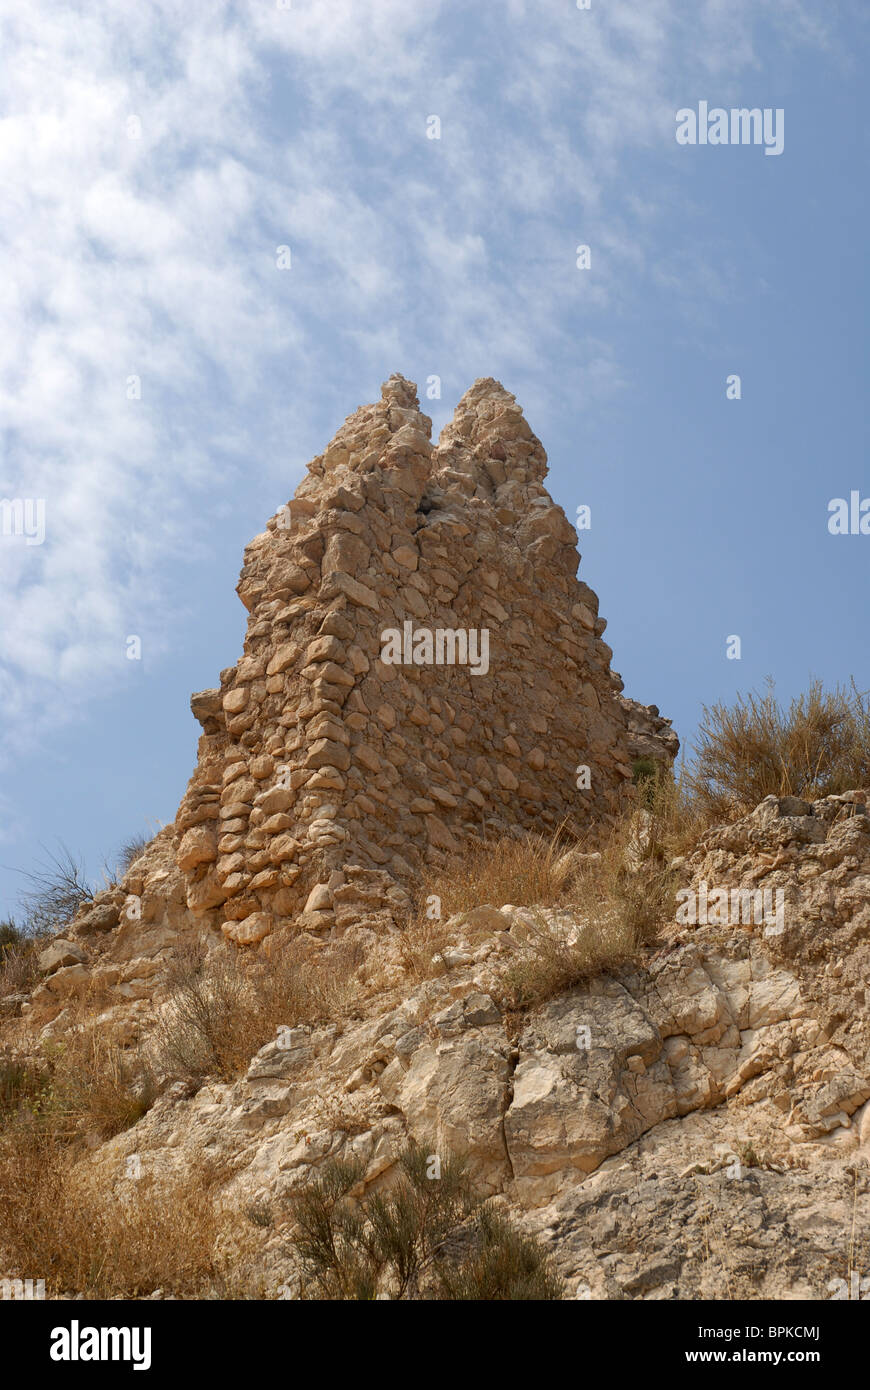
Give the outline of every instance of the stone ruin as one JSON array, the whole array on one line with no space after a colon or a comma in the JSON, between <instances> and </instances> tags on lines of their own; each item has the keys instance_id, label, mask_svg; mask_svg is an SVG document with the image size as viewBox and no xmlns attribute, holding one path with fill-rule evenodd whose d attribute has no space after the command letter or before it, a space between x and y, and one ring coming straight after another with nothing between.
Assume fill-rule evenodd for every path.
<instances>
[{"instance_id":1,"label":"stone ruin","mask_svg":"<svg viewBox=\"0 0 870 1390\"><path fill-rule=\"evenodd\" d=\"M444 861L470 842L509 833L552 832L561 824L573 835L610 824L632 792L632 735L594 592L576 577L579 559L575 530L545 489L546 454L511 394L492 378L475 381L434 445L413 384L396 374L383 385L380 402L358 408L311 464L294 497L247 547L237 592L249 613L243 656L221 674L220 687L193 695L190 706L202 727L197 766L175 818L175 850L189 911L243 946L291 927L341 933L350 924L387 927L408 910L423 864Z\"/></svg>"},{"instance_id":2,"label":"stone ruin","mask_svg":"<svg viewBox=\"0 0 870 1390\"><path fill-rule=\"evenodd\" d=\"M680 745L678 736L671 726L672 720L662 717L657 706L653 704L646 706L621 694L618 699L626 715L628 734L628 750L633 764L640 761L648 769L651 765L670 772L679 751Z\"/></svg>"}]
</instances>

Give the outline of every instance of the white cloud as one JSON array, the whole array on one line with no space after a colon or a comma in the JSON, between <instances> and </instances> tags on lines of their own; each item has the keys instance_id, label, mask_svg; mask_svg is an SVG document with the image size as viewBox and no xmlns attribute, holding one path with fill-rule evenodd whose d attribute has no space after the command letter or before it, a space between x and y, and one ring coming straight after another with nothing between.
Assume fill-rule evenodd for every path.
<instances>
[{"instance_id":1,"label":"white cloud","mask_svg":"<svg viewBox=\"0 0 870 1390\"><path fill-rule=\"evenodd\" d=\"M44 547L4 546L0 554L0 693L10 739L72 714L93 694L111 692L125 677L119 648L132 612L158 652L172 642L164 613L183 567L203 551L210 516L223 514L255 457L271 488L291 483L286 440L309 438L315 408L343 416L359 402L335 397L332 363L343 352L368 376L401 369L412 352L464 388L493 358L524 371L531 355L559 358L566 302L597 312L630 293L631 276L649 273L641 235L655 211L655 191L623 186L623 159L670 138L675 96L720 76L724 87L760 67L752 36L755 0L706 1L686 24L685 9L669 0L611 0L586 14L562 3L512 3L488 19L493 44L478 51L463 46L464 5L386 0L296 0L288 11L261 0L196 7L178 0L110 1L102 6L17 6L5 21L6 72L0 121L0 239L7 268L0 277L0 414L5 428L0 495L46 497L50 533ZM618 391L623 378L610 346L590 337L584 390ZM819 18L791 0L782 15L805 42L822 43ZM574 245L595 241L601 273L585 285L573 270ZM442 141L425 140L425 119L442 115ZM291 244L293 271L276 269L276 247ZM127 399L127 378L141 377L141 400ZM716 292L699 264L698 292Z\"/></svg>"}]
</instances>

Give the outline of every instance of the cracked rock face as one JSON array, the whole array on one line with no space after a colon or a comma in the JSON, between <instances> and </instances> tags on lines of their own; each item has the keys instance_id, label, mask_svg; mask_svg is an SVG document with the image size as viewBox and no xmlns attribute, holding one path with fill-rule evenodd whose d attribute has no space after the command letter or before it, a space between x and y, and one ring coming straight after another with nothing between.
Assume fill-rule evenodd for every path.
<instances>
[{"instance_id":1,"label":"cracked rock face","mask_svg":"<svg viewBox=\"0 0 870 1390\"><path fill-rule=\"evenodd\" d=\"M131 1152L163 1170L204 1152L233 1161L229 1201L281 1200L330 1157L356 1157L365 1163L364 1188L388 1182L407 1139L467 1154L480 1190L504 1204L548 1246L571 1294L581 1298L843 1298L853 1272L870 1264L870 1061L867 1008L859 1005L857 980L866 980L870 919L860 885L870 871L870 826L858 794L808 804L770 798L740 821L711 833L683 868L686 878L741 884L774 876L795 908L779 936L759 924L678 926L638 964L561 993L514 1021L498 1007L502 972L528 945L527 909L485 906L457 919L443 974L402 990L398 1004L340 1024L288 1028L261 1049L237 1084L209 1084L191 1099L167 1091L134 1129L103 1146L95 1160L120 1176ZM147 981L147 923L138 942L142 954L115 968L118 985ZM285 1245L276 1240L263 1257L277 1287L293 1280ZM42 989L71 972L109 968L92 960L54 969ZM565 910L540 909L568 933L575 925ZM387 936L374 948L389 955L394 938ZM474 944L462 936L473 924Z\"/></svg>"},{"instance_id":2,"label":"cracked rock face","mask_svg":"<svg viewBox=\"0 0 870 1390\"><path fill-rule=\"evenodd\" d=\"M853 1213L857 1223L853 1259L870 1256L870 1078L853 1029L827 1029L800 973L761 932L704 927L655 951L644 965L592 980L530 1011L516 1034L495 1002L507 939L524 942L522 911L506 908L473 959L409 990L398 1007L349 1024L290 1028L255 1055L243 1081L206 1087L190 1100L164 1095L133 1131L105 1144L99 1158L120 1174L131 1152L162 1168L205 1152L234 1160L231 1200L280 1200L330 1156L358 1157L366 1164L364 1187L386 1181L407 1138L468 1154L480 1190L506 1202L548 1244L572 1294L589 1298L832 1297L845 1273ZM841 921L842 941L860 952L868 939ZM292 1277L274 1254L276 1285Z\"/></svg>"},{"instance_id":3,"label":"cracked rock face","mask_svg":"<svg viewBox=\"0 0 870 1390\"><path fill-rule=\"evenodd\" d=\"M772 962L789 970L799 982L801 993L819 1023L849 1058L849 1066L865 1076L870 1070L870 1010L867 1003L870 984L870 818L865 791L855 791L809 803L793 797L768 797L747 817L709 834L680 872L688 884L744 888L782 896L782 931L765 933L765 948Z\"/></svg>"}]
</instances>

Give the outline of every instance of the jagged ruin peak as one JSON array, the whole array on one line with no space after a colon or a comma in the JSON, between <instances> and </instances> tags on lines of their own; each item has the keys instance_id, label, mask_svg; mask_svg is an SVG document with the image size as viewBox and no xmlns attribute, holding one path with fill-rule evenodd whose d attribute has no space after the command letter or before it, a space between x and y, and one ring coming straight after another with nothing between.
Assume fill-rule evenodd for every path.
<instances>
[{"instance_id":1,"label":"jagged ruin peak","mask_svg":"<svg viewBox=\"0 0 870 1390\"><path fill-rule=\"evenodd\" d=\"M575 831L606 825L621 810L632 775L627 723L595 593L577 578L576 532L544 487L547 456L511 392L488 377L466 391L435 447L413 383L396 374L383 384L380 401L356 409L312 463L293 497L247 547L237 592L250 613L243 656L221 675L221 687L192 696L192 710L203 726L198 763L175 822L177 864L184 876L187 908L244 945L291 927L330 932L352 924L390 925L405 911L423 865L461 850L470 839L516 831L551 831L562 822Z\"/></svg>"},{"instance_id":2,"label":"jagged ruin peak","mask_svg":"<svg viewBox=\"0 0 870 1390\"><path fill-rule=\"evenodd\" d=\"M508 497L516 496L516 489L524 484L541 482L547 471L547 455L541 443L533 433L513 395L491 377L477 380L461 399L450 422L443 428L439 439L438 452L448 468L454 461L460 470L478 476L491 493L506 488ZM498 464L510 461L510 470L497 468Z\"/></svg>"},{"instance_id":3,"label":"jagged ruin peak","mask_svg":"<svg viewBox=\"0 0 870 1390\"><path fill-rule=\"evenodd\" d=\"M620 694L619 701L626 716L629 737L628 747L633 763L637 760L655 764L666 771L671 769L680 749L679 738L671 726L671 720L661 716L657 705L645 705Z\"/></svg>"}]
</instances>

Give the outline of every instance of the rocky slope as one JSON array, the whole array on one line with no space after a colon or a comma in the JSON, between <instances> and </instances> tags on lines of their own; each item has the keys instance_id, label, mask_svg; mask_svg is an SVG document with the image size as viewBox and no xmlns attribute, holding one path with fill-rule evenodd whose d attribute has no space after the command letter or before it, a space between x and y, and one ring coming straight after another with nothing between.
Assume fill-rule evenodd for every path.
<instances>
[{"instance_id":1,"label":"rocky slope","mask_svg":"<svg viewBox=\"0 0 870 1390\"><path fill-rule=\"evenodd\" d=\"M783 932L762 924L673 926L636 964L592 979L519 1015L501 1006L505 971L533 947L535 927L570 934L591 930L580 911L488 905L450 920L432 978L415 982L403 971L397 935L387 933L368 942L369 974L385 985L336 1022L284 1028L256 1054L238 1082L168 1087L140 1123L99 1148L93 1160L123 1192L133 1154L147 1174L194 1164L203 1153L233 1167L227 1200L281 1206L289 1193L329 1157L353 1155L366 1161L365 1187L384 1183L406 1139L469 1153L478 1184L547 1242L572 1294L591 1298L834 1297L870 1262L870 1031L864 991L870 950L870 818L857 794L812 804L768 798L750 816L708 836L691 860L675 867L687 884L782 887L788 903ZM58 941L45 954L46 977L9 1028L58 1037L70 1021L71 995L100 983L105 1003L101 1024L128 1044L148 1033L168 991L161 981L170 945L166 927L95 926L83 913L66 948ZM269 1287L292 1291L297 1275L281 1232L264 1237L262 1257ZM168 837L150 849L142 901L170 858Z\"/></svg>"},{"instance_id":2,"label":"rocky slope","mask_svg":"<svg viewBox=\"0 0 870 1390\"><path fill-rule=\"evenodd\" d=\"M125 1053L148 1052L172 1009L180 962L191 943L203 942L207 961L235 953L269 959L289 940L329 983L342 960L349 988L340 1008L286 1018L236 1080L167 1084L136 1125L94 1148L89 1161L122 1199L143 1175L189 1170L205 1155L227 1168L226 1201L276 1210L329 1158L355 1156L366 1165L361 1191L388 1185L407 1140L468 1154L478 1186L546 1243L571 1295L596 1299L867 1296L870 1256L870 820L862 791L811 803L768 797L749 816L715 829L670 868L685 910L626 963L519 1009L507 984L519 968L534 971L541 940L568 953L601 928L582 896L523 908L496 901L445 916L411 962L403 924L416 875L479 834L548 830L567 813L581 830L609 822L625 802L632 758L669 765L679 743L657 708L619 698L593 594L577 581L573 531L543 491L544 452L499 384L476 382L434 450L410 383L392 377L380 403L352 416L300 486L286 535L275 520L249 550L239 590L252 613L244 657L192 703L204 727L197 768L176 820L42 952L40 983L0 1001L0 1044L25 1057L66 1036L87 1016ZM405 609L436 626L499 625L492 647L499 680L441 667L389 668L377 656L381 624L401 627ZM268 1293L287 1297L299 1284L281 1221L262 1232L260 1262ZM582 748L594 772L591 797L571 781Z\"/></svg>"}]
</instances>

